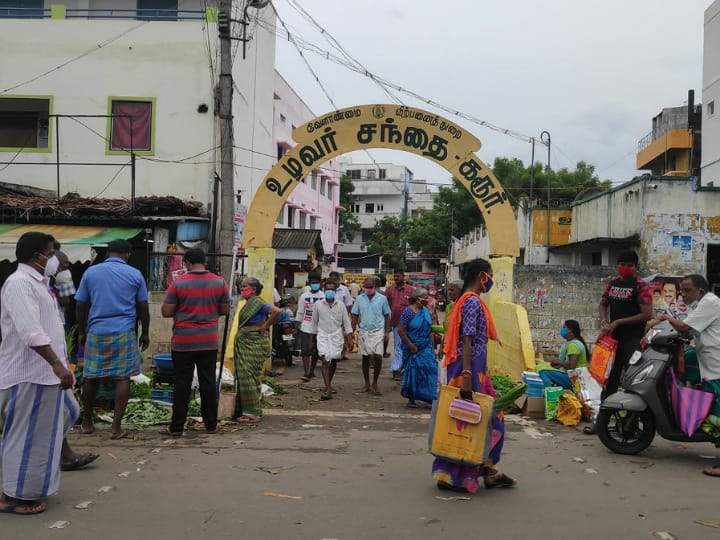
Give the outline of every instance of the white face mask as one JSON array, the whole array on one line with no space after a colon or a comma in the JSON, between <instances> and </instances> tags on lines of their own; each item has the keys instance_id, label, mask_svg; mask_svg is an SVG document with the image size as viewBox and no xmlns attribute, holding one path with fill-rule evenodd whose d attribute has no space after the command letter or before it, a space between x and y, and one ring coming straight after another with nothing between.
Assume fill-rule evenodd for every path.
<instances>
[{"instance_id":1,"label":"white face mask","mask_svg":"<svg viewBox=\"0 0 720 540\"><path fill-rule=\"evenodd\" d=\"M57 273L59 265L59 261L57 256L53 255L47 262L44 271L44 275L47 277L52 277Z\"/></svg>"},{"instance_id":2,"label":"white face mask","mask_svg":"<svg viewBox=\"0 0 720 540\"><path fill-rule=\"evenodd\" d=\"M60 272L58 272L55 278L55 282L58 284L66 284L72 282L72 276L70 270L67 270L67 269Z\"/></svg>"}]
</instances>

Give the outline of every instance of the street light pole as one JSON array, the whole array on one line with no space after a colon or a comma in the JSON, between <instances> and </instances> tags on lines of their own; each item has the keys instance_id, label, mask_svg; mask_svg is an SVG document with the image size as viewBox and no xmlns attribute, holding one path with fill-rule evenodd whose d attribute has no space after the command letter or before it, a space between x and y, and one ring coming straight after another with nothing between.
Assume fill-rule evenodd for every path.
<instances>
[{"instance_id":1,"label":"street light pole","mask_svg":"<svg viewBox=\"0 0 720 540\"><path fill-rule=\"evenodd\" d=\"M547 238L547 245L546 264L549 264L550 260L550 204L551 200L550 183L550 175L551 171L550 167L551 151L551 134L547 131L543 131L541 134L541 139L547 147L547 167L546 171L547 177L547 232L546 230Z\"/></svg>"}]
</instances>

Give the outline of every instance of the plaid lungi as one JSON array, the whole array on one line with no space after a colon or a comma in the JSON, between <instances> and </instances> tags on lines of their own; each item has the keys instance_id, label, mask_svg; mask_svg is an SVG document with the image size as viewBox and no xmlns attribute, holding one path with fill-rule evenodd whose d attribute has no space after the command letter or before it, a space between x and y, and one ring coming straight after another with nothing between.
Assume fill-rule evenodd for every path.
<instances>
[{"instance_id":1,"label":"plaid lungi","mask_svg":"<svg viewBox=\"0 0 720 540\"><path fill-rule=\"evenodd\" d=\"M140 373L141 361L136 332L132 331L101 335L88 333L84 352L84 360L83 377L88 379L103 378L109 378L119 380L127 379Z\"/></svg>"}]
</instances>

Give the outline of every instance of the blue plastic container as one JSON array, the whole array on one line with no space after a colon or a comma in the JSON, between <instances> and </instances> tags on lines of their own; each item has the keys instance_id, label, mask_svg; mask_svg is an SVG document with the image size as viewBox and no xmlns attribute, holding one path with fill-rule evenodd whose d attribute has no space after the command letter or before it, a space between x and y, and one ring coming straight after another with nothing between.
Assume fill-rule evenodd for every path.
<instances>
[{"instance_id":1,"label":"blue plastic container","mask_svg":"<svg viewBox=\"0 0 720 540\"><path fill-rule=\"evenodd\" d=\"M167 403L173 403L173 390L168 390L152 389L150 395L150 399Z\"/></svg>"},{"instance_id":2,"label":"blue plastic container","mask_svg":"<svg viewBox=\"0 0 720 540\"><path fill-rule=\"evenodd\" d=\"M152 357L158 369L166 372L174 370L174 366L171 354L157 354Z\"/></svg>"}]
</instances>

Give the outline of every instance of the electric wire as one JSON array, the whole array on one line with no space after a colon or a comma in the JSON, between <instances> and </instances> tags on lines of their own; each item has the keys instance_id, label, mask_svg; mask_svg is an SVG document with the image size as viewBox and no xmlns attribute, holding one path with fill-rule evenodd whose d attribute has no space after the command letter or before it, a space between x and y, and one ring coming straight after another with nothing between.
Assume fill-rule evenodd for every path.
<instances>
[{"instance_id":1,"label":"electric wire","mask_svg":"<svg viewBox=\"0 0 720 540\"><path fill-rule=\"evenodd\" d=\"M118 170L115 174L100 192L93 197L91 198L97 198L101 196L110 186L117 178L120 174L127 166L131 165L130 161L126 163L121 165L120 166Z\"/></svg>"}]
</instances>

